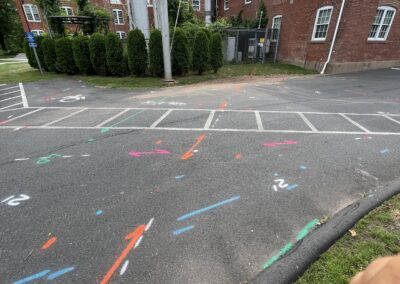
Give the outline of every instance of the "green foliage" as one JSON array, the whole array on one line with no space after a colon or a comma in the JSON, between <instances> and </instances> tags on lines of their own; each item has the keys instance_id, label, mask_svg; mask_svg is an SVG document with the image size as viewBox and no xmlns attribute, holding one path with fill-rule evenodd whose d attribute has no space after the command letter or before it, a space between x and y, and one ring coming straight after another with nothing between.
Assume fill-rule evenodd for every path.
<instances>
[{"instance_id":1,"label":"green foliage","mask_svg":"<svg viewBox=\"0 0 400 284\"><path fill-rule=\"evenodd\" d=\"M152 74L153 75L158 76L162 76L164 71L163 53L162 36L161 32L156 29L151 31L149 42L149 48L150 70Z\"/></svg>"},{"instance_id":2,"label":"green foliage","mask_svg":"<svg viewBox=\"0 0 400 284\"><path fill-rule=\"evenodd\" d=\"M233 28L234 27L241 27L243 24L243 20L242 13L243 15L243 11L242 9L236 17L235 16L231 16L229 22L230 20L230 22Z\"/></svg>"},{"instance_id":3,"label":"green foliage","mask_svg":"<svg viewBox=\"0 0 400 284\"><path fill-rule=\"evenodd\" d=\"M59 22L57 22L53 19L48 16L59 15L61 14L61 9L60 11L61 4L59 0L35 0L35 2L48 18L48 22L51 32L57 35L64 35L65 31L65 28L63 24ZM43 18L42 21L44 20Z\"/></svg>"},{"instance_id":4,"label":"green foliage","mask_svg":"<svg viewBox=\"0 0 400 284\"><path fill-rule=\"evenodd\" d=\"M123 76L127 74L127 68L126 63L124 60L123 48L122 43L117 34L113 33L108 33L105 38L106 55L107 63L108 68L111 74L117 76Z\"/></svg>"},{"instance_id":5,"label":"green foliage","mask_svg":"<svg viewBox=\"0 0 400 284\"><path fill-rule=\"evenodd\" d=\"M44 63L46 71L55 72L57 71L56 65L57 59L55 49L55 40L49 37L45 37L42 42L42 50L44 59Z\"/></svg>"},{"instance_id":6,"label":"green foliage","mask_svg":"<svg viewBox=\"0 0 400 284\"><path fill-rule=\"evenodd\" d=\"M222 18L218 19L216 19L218 20L212 23L207 26L208 30L212 33L218 32L221 33L227 28L231 27L231 23L229 23L226 19Z\"/></svg>"},{"instance_id":7,"label":"green foliage","mask_svg":"<svg viewBox=\"0 0 400 284\"><path fill-rule=\"evenodd\" d=\"M44 70L48 71L48 70L44 61L44 54L42 44L42 42L44 38L43 36L36 36L35 39L35 41L37 45L36 49L39 60L41 64L41 66Z\"/></svg>"},{"instance_id":8,"label":"green foliage","mask_svg":"<svg viewBox=\"0 0 400 284\"><path fill-rule=\"evenodd\" d=\"M258 27L260 23L260 28L266 28L268 21L266 7L263 0L260 3L259 9L257 13L257 18L252 21L248 22L247 26L251 28L258 28ZM261 17L261 22L260 20Z\"/></svg>"},{"instance_id":9,"label":"green foliage","mask_svg":"<svg viewBox=\"0 0 400 284\"><path fill-rule=\"evenodd\" d=\"M91 4L84 4L86 5L82 7L83 8L78 10L79 15L82 16L88 16L94 18L94 21L90 21L82 26L82 30L84 34L89 35L98 32L104 33L108 32L109 28L108 24L111 18L110 13L103 9L99 7L92 6Z\"/></svg>"},{"instance_id":10,"label":"green foliage","mask_svg":"<svg viewBox=\"0 0 400 284\"><path fill-rule=\"evenodd\" d=\"M221 33L215 33L211 36L210 49L210 63L215 74L216 72L217 74L218 69L222 67L223 65L223 59L222 42L222 38L220 34Z\"/></svg>"},{"instance_id":11,"label":"green foliage","mask_svg":"<svg viewBox=\"0 0 400 284\"><path fill-rule=\"evenodd\" d=\"M183 30L179 28L177 28L175 34L174 40L171 53L172 69L172 73L175 75L181 75L186 74L189 70L189 53L188 40Z\"/></svg>"},{"instance_id":12,"label":"green foliage","mask_svg":"<svg viewBox=\"0 0 400 284\"><path fill-rule=\"evenodd\" d=\"M26 39L24 42L25 55L26 54L28 61L29 65L33 68L38 68L38 66L32 48L30 48L28 43Z\"/></svg>"},{"instance_id":13,"label":"green foliage","mask_svg":"<svg viewBox=\"0 0 400 284\"><path fill-rule=\"evenodd\" d=\"M72 44L72 40L70 38L66 37L62 37L55 40L55 50L57 59L57 63L58 71L62 72L63 73L72 74L76 73L77 70L75 64L73 56Z\"/></svg>"},{"instance_id":14,"label":"green foliage","mask_svg":"<svg viewBox=\"0 0 400 284\"><path fill-rule=\"evenodd\" d=\"M148 57L145 39L143 33L138 28L129 32L128 37L128 62L129 68L132 73L137 76L144 76L147 69Z\"/></svg>"},{"instance_id":15,"label":"green foliage","mask_svg":"<svg viewBox=\"0 0 400 284\"><path fill-rule=\"evenodd\" d=\"M76 66L81 74L87 74L91 73L92 69L90 58L89 43L89 38L88 38L84 36L78 36L73 39L72 45L74 62Z\"/></svg>"},{"instance_id":16,"label":"green foliage","mask_svg":"<svg viewBox=\"0 0 400 284\"><path fill-rule=\"evenodd\" d=\"M96 33L91 36L89 41L90 59L93 68L97 75L106 75L107 73L106 58L105 39L104 35L103 35L99 33Z\"/></svg>"},{"instance_id":17,"label":"green foliage","mask_svg":"<svg viewBox=\"0 0 400 284\"><path fill-rule=\"evenodd\" d=\"M182 1L181 4L180 11L177 23L177 26L181 26L183 23L187 22L191 22L195 21L194 12L192 7L188 2L190 1ZM168 0L168 7L169 23L171 27L174 27L175 25L180 0Z\"/></svg>"},{"instance_id":18,"label":"green foliage","mask_svg":"<svg viewBox=\"0 0 400 284\"><path fill-rule=\"evenodd\" d=\"M201 75L206 70L207 70L209 59L209 41L206 33L202 30L196 34L193 51L193 69L198 71L198 74Z\"/></svg>"},{"instance_id":19,"label":"green foliage","mask_svg":"<svg viewBox=\"0 0 400 284\"><path fill-rule=\"evenodd\" d=\"M15 54L23 50L23 39L24 39L22 27L19 18L15 5L15 2L12 0L1 0L0 3L0 49L4 50L9 54Z\"/></svg>"}]
</instances>

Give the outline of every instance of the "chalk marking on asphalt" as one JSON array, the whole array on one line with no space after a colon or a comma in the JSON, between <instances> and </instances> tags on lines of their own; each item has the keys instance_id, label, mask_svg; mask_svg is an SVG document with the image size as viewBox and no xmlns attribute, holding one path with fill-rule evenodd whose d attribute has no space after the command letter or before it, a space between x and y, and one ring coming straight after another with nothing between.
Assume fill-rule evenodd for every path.
<instances>
[{"instance_id":1,"label":"chalk marking on asphalt","mask_svg":"<svg viewBox=\"0 0 400 284\"><path fill-rule=\"evenodd\" d=\"M89 157L91 155L89 154L84 154L80 156L84 157Z\"/></svg>"},{"instance_id":2,"label":"chalk marking on asphalt","mask_svg":"<svg viewBox=\"0 0 400 284\"><path fill-rule=\"evenodd\" d=\"M62 158L69 158L73 156L71 155L66 155L62 156Z\"/></svg>"},{"instance_id":3,"label":"chalk marking on asphalt","mask_svg":"<svg viewBox=\"0 0 400 284\"><path fill-rule=\"evenodd\" d=\"M292 249L293 248L293 244L292 243L288 243L276 254L269 259L269 261L264 264L263 267L265 269L269 267L274 263L282 256Z\"/></svg>"},{"instance_id":4,"label":"chalk marking on asphalt","mask_svg":"<svg viewBox=\"0 0 400 284\"><path fill-rule=\"evenodd\" d=\"M225 200L209 206L193 211L187 214L180 216L182 217L177 218L177 221L182 221L190 218L194 216L210 210L226 204L239 200L242 197L238 196L235 196L235 197Z\"/></svg>"},{"instance_id":5,"label":"chalk marking on asphalt","mask_svg":"<svg viewBox=\"0 0 400 284\"><path fill-rule=\"evenodd\" d=\"M3 124L8 123L15 120L20 118L25 117L32 114L40 111L44 109L45 108L40 108L35 110L21 115L8 120L5 120L7 121Z\"/></svg>"},{"instance_id":6,"label":"chalk marking on asphalt","mask_svg":"<svg viewBox=\"0 0 400 284\"><path fill-rule=\"evenodd\" d=\"M11 284L21 284L29 282L33 280L35 280L43 277L47 275L50 271L51 270L45 270L38 273L27 277L17 281L16 281Z\"/></svg>"},{"instance_id":7,"label":"chalk marking on asphalt","mask_svg":"<svg viewBox=\"0 0 400 284\"><path fill-rule=\"evenodd\" d=\"M216 111L214 110L213 109L210 113L210 114L204 126L204 129L209 129L211 124Z\"/></svg>"},{"instance_id":8,"label":"chalk marking on asphalt","mask_svg":"<svg viewBox=\"0 0 400 284\"><path fill-rule=\"evenodd\" d=\"M254 112L257 124L258 130L260 131L264 130L263 125L261 118L260 113L259 111L256 111Z\"/></svg>"},{"instance_id":9,"label":"chalk marking on asphalt","mask_svg":"<svg viewBox=\"0 0 400 284\"><path fill-rule=\"evenodd\" d=\"M43 125L40 126L42 127L46 127L59 122L66 119L71 117L77 114L87 110L87 108L83 108L83 109L77 111L65 116L50 122Z\"/></svg>"},{"instance_id":10,"label":"chalk marking on asphalt","mask_svg":"<svg viewBox=\"0 0 400 284\"><path fill-rule=\"evenodd\" d=\"M52 280L63 275L72 271L76 268L72 267L68 267L66 268L65 268L56 272L54 272L48 275L47 280Z\"/></svg>"},{"instance_id":11,"label":"chalk marking on asphalt","mask_svg":"<svg viewBox=\"0 0 400 284\"><path fill-rule=\"evenodd\" d=\"M296 239L298 241L302 240L305 236L307 236L311 229L312 229L317 225L319 221L318 219L313 219L315 220L310 221L304 228L300 230L301 231L297 234Z\"/></svg>"},{"instance_id":12,"label":"chalk marking on asphalt","mask_svg":"<svg viewBox=\"0 0 400 284\"><path fill-rule=\"evenodd\" d=\"M299 112L298 113L298 114L307 125L313 132L317 132L318 130L306 117L303 113Z\"/></svg>"},{"instance_id":13,"label":"chalk marking on asphalt","mask_svg":"<svg viewBox=\"0 0 400 284\"><path fill-rule=\"evenodd\" d=\"M0 102L2 102L15 99L20 97L20 95L18 96L16 96L2 100L0 100Z\"/></svg>"},{"instance_id":14,"label":"chalk marking on asphalt","mask_svg":"<svg viewBox=\"0 0 400 284\"><path fill-rule=\"evenodd\" d=\"M141 236L140 237L136 243L134 247L135 250L140 244L143 238L143 235Z\"/></svg>"},{"instance_id":15,"label":"chalk marking on asphalt","mask_svg":"<svg viewBox=\"0 0 400 284\"><path fill-rule=\"evenodd\" d=\"M298 187L298 184L292 184L290 185L285 189L290 191Z\"/></svg>"},{"instance_id":16,"label":"chalk marking on asphalt","mask_svg":"<svg viewBox=\"0 0 400 284\"><path fill-rule=\"evenodd\" d=\"M130 110L131 109L127 108L108 119L102 122L95 126L96 127L101 127L108 123L108 122L112 121L117 118L119 117Z\"/></svg>"},{"instance_id":17,"label":"chalk marking on asphalt","mask_svg":"<svg viewBox=\"0 0 400 284\"><path fill-rule=\"evenodd\" d=\"M13 91L2 94L0 94L0 97L6 95L16 93L20 92L19 91L18 89L17 91Z\"/></svg>"},{"instance_id":18,"label":"chalk marking on asphalt","mask_svg":"<svg viewBox=\"0 0 400 284\"><path fill-rule=\"evenodd\" d=\"M31 159L29 158L17 158L19 159L15 159L15 161L23 161Z\"/></svg>"},{"instance_id":19,"label":"chalk marking on asphalt","mask_svg":"<svg viewBox=\"0 0 400 284\"><path fill-rule=\"evenodd\" d=\"M356 168L356 172L364 176L369 177L377 181L378 179L378 178L372 175L368 172L358 168Z\"/></svg>"},{"instance_id":20,"label":"chalk marking on asphalt","mask_svg":"<svg viewBox=\"0 0 400 284\"><path fill-rule=\"evenodd\" d=\"M389 149L385 149L380 151L381 154L385 154L389 152Z\"/></svg>"},{"instance_id":21,"label":"chalk marking on asphalt","mask_svg":"<svg viewBox=\"0 0 400 284\"><path fill-rule=\"evenodd\" d=\"M57 240L57 238L53 236L52 238L51 238L47 241L46 242L41 248L44 250L46 250L54 244Z\"/></svg>"},{"instance_id":22,"label":"chalk marking on asphalt","mask_svg":"<svg viewBox=\"0 0 400 284\"><path fill-rule=\"evenodd\" d=\"M19 86L21 94L23 106L24 108L28 108L29 107L28 102L26 95L25 90L22 83L19 83Z\"/></svg>"},{"instance_id":23,"label":"chalk marking on asphalt","mask_svg":"<svg viewBox=\"0 0 400 284\"><path fill-rule=\"evenodd\" d=\"M196 142L194 143L190 149L181 156L181 160L186 160L193 156L193 152L196 147L204 140L205 136L204 133L196 138Z\"/></svg>"},{"instance_id":24,"label":"chalk marking on asphalt","mask_svg":"<svg viewBox=\"0 0 400 284\"><path fill-rule=\"evenodd\" d=\"M384 117L398 124L400 124L400 121L397 120L392 118L387 115L381 115Z\"/></svg>"},{"instance_id":25,"label":"chalk marking on asphalt","mask_svg":"<svg viewBox=\"0 0 400 284\"><path fill-rule=\"evenodd\" d=\"M156 128L157 125L171 113L174 110L170 109L168 110L158 119L149 127L151 128Z\"/></svg>"},{"instance_id":26,"label":"chalk marking on asphalt","mask_svg":"<svg viewBox=\"0 0 400 284\"><path fill-rule=\"evenodd\" d=\"M152 224L154 220L154 218L151 218L151 219L146 226L145 231L148 231Z\"/></svg>"},{"instance_id":27,"label":"chalk marking on asphalt","mask_svg":"<svg viewBox=\"0 0 400 284\"><path fill-rule=\"evenodd\" d=\"M175 179L178 180L179 180L185 177L185 175L178 175L180 176L175 176Z\"/></svg>"},{"instance_id":28,"label":"chalk marking on asphalt","mask_svg":"<svg viewBox=\"0 0 400 284\"><path fill-rule=\"evenodd\" d=\"M183 227L185 228L178 229L174 231L173 232L174 235L179 235L190 230L194 228L194 227L192 224L191 226Z\"/></svg>"},{"instance_id":29,"label":"chalk marking on asphalt","mask_svg":"<svg viewBox=\"0 0 400 284\"><path fill-rule=\"evenodd\" d=\"M362 130L367 133L370 133L370 131L352 119L347 116L347 115L343 113L339 113L340 117L341 116L354 125Z\"/></svg>"},{"instance_id":30,"label":"chalk marking on asphalt","mask_svg":"<svg viewBox=\"0 0 400 284\"><path fill-rule=\"evenodd\" d=\"M126 271L129 264L129 260L126 260L123 265L120 271L120 276L122 276Z\"/></svg>"}]
</instances>

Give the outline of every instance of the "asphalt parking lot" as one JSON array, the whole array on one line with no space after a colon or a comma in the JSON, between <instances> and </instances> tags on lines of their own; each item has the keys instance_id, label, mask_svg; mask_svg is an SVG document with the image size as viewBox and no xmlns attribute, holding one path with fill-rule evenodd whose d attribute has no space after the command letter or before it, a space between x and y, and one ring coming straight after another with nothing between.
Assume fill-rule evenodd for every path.
<instances>
[{"instance_id":1,"label":"asphalt parking lot","mask_svg":"<svg viewBox=\"0 0 400 284\"><path fill-rule=\"evenodd\" d=\"M2 256L0 271L2 283L25 283L37 281L65 283L247 283L276 261L287 244L303 238L317 225L319 219L329 216L362 197L370 196L399 178L400 107L399 82L400 71L389 69L344 75L278 78L244 82L211 84L135 91L98 88L73 80L4 85L0 86L0 166L2 187L0 193Z\"/></svg>"}]
</instances>

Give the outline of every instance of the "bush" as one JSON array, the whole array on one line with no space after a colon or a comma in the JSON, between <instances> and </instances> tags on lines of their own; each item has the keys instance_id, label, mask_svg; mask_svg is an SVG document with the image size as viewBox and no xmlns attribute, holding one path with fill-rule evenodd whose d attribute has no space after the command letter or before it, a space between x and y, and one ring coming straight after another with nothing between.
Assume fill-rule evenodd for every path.
<instances>
[{"instance_id":1,"label":"bush","mask_svg":"<svg viewBox=\"0 0 400 284\"><path fill-rule=\"evenodd\" d=\"M90 58L89 44L89 40L87 37L83 36L78 36L73 39L72 45L74 62L77 68L81 74L90 74L92 70Z\"/></svg>"},{"instance_id":2,"label":"bush","mask_svg":"<svg viewBox=\"0 0 400 284\"><path fill-rule=\"evenodd\" d=\"M145 39L143 33L138 29L129 32L128 39L128 62L129 68L132 73L137 76L144 76L147 69L148 58Z\"/></svg>"},{"instance_id":3,"label":"bush","mask_svg":"<svg viewBox=\"0 0 400 284\"><path fill-rule=\"evenodd\" d=\"M28 60L29 65L33 68L38 68L38 66L32 48L30 48L28 43L26 39L24 42L24 45L26 56Z\"/></svg>"},{"instance_id":4,"label":"bush","mask_svg":"<svg viewBox=\"0 0 400 284\"><path fill-rule=\"evenodd\" d=\"M124 60L123 48L122 43L117 34L111 32L107 34L105 38L106 54L107 65L109 70L112 75L119 76L123 76L127 74L127 68L126 63Z\"/></svg>"},{"instance_id":5,"label":"bush","mask_svg":"<svg viewBox=\"0 0 400 284\"><path fill-rule=\"evenodd\" d=\"M193 66L194 70L197 70L199 75L203 75L201 74L206 70L207 70L209 59L209 41L207 36L205 32L201 30L196 35L194 44L193 55Z\"/></svg>"},{"instance_id":6,"label":"bush","mask_svg":"<svg viewBox=\"0 0 400 284\"><path fill-rule=\"evenodd\" d=\"M175 34L175 36L171 52L172 72L175 75L181 75L186 74L189 70L189 54L188 41L186 36L183 30L179 28L177 28Z\"/></svg>"},{"instance_id":7,"label":"bush","mask_svg":"<svg viewBox=\"0 0 400 284\"><path fill-rule=\"evenodd\" d=\"M55 40L49 37L45 37L42 42L42 49L44 60L44 64L47 71L54 72L58 71L56 65L57 59L55 49Z\"/></svg>"},{"instance_id":8,"label":"bush","mask_svg":"<svg viewBox=\"0 0 400 284\"><path fill-rule=\"evenodd\" d=\"M77 70L75 64L74 59L72 55L73 53L72 46L72 42L71 38L64 37L57 39L55 42L55 49L57 60L57 66L60 72L70 74L74 74Z\"/></svg>"},{"instance_id":9,"label":"bush","mask_svg":"<svg viewBox=\"0 0 400 284\"><path fill-rule=\"evenodd\" d=\"M107 73L106 58L105 39L104 35L103 35L99 33L96 33L91 36L89 41L90 59L93 68L96 73L100 75L106 75Z\"/></svg>"},{"instance_id":10,"label":"bush","mask_svg":"<svg viewBox=\"0 0 400 284\"><path fill-rule=\"evenodd\" d=\"M211 36L210 49L210 64L215 73L217 73L218 69L222 67L223 63L222 41L222 39L220 33L215 33Z\"/></svg>"},{"instance_id":11,"label":"bush","mask_svg":"<svg viewBox=\"0 0 400 284\"><path fill-rule=\"evenodd\" d=\"M157 76L162 76L164 71L163 53L162 36L161 32L156 29L151 32L149 42L149 49L150 67L151 74Z\"/></svg>"},{"instance_id":12,"label":"bush","mask_svg":"<svg viewBox=\"0 0 400 284\"><path fill-rule=\"evenodd\" d=\"M42 42L44 38L43 36L36 36L35 39L35 41L37 45L36 49L37 53L41 66L44 70L48 71L48 70L44 61L44 54L42 44Z\"/></svg>"}]
</instances>

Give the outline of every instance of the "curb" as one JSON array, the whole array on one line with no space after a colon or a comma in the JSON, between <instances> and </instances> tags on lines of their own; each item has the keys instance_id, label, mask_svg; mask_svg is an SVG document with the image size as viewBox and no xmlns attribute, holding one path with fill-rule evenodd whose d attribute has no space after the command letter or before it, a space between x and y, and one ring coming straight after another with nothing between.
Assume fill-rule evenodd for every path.
<instances>
[{"instance_id":1,"label":"curb","mask_svg":"<svg viewBox=\"0 0 400 284\"><path fill-rule=\"evenodd\" d=\"M338 212L323 225L316 227L316 229L303 239L295 244L293 248L278 261L270 267L258 274L252 283L259 284L292 283L297 280L320 255L328 249L363 217L368 213L395 195L400 193L400 180L388 185L386 189L375 193L371 196L363 198L351 204Z\"/></svg>"}]
</instances>

